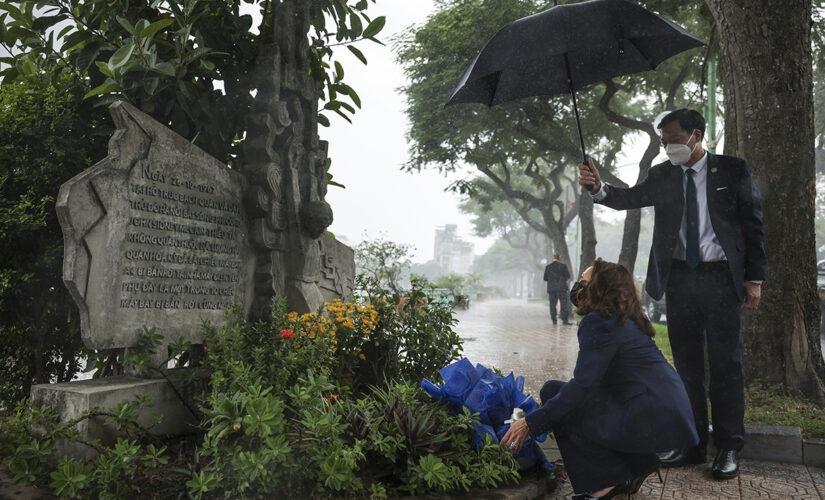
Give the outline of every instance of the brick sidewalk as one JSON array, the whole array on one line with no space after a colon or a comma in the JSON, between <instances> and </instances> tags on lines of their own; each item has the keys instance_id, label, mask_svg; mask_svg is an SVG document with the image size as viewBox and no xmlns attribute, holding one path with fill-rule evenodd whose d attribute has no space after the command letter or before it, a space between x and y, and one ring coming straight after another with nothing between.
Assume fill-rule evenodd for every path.
<instances>
[{"instance_id":1,"label":"brick sidewalk","mask_svg":"<svg viewBox=\"0 0 825 500\"><path fill-rule=\"evenodd\" d=\"M649 477L637 494L631 497L636 500L683 499L687 500L758 499L783 500L825 500L825 470L800 465L746 460L742 460L740 477L726 481L718 481L711 478L708 465L676 469L662 469L663 483L654 475ZM543 497L549 499L569 499L572 495L572 490L569 484L563 484L552 494Z\"/></svg>"}]
</instances>

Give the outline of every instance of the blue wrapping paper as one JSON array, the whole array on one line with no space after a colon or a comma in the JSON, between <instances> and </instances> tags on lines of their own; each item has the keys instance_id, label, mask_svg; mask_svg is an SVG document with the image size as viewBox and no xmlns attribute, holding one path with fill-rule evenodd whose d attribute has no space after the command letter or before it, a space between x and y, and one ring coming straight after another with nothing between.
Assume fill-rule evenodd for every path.
<instances>
[{"instance_id":1,"label":"blue wrapping paper","mask_svg":"<svg viewBox=\"0 0 825 500\"><path fill-rule=\"evenodd\" d=\"M426 379L422 379L421 386L433 399L446 402L453 413L460 413L465 405L472 413L479 413L480 423L475 425L476 432L473 438L473 445L477 448L484 444L484 435L489 435L499 442L503 437L511 425L503 423L510 418L515 407L521 408L527 414L537 410L537 405L533 397L523 394L524 376L515 377L512 372L506 377L502 377L490 369L478 363L475 367L466 357L438 371L445 383L443 386L438 386ZM546 439L546 433L536 437L528 436L516 457L523 470L539 464L552 468L538 444Z\"/></svg>"}]
</instances>

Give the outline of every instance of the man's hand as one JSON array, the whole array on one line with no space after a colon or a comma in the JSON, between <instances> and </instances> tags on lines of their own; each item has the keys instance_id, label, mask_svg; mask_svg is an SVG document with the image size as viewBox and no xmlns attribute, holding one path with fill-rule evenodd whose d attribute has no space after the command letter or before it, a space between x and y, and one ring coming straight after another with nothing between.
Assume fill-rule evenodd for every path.
<instances>
[{"instance_id":1,"label":"man's hand","mask_svg":"<svg viewBox=\"0 0 825 500\"><path fill-rule=\"evenodd\" d=\"M591 194L597 194L601 186L600 176L595 166L592 158L588 157L588 162L589 166L580 163L578 166L579 168L579 185L580 185L591 192Z\"/></svg>"},{"instance_id":2,"label":"man's hand","mask_svg":"<svg viewBox=\"0 0 825 500\"><path fill-rule=\"evenodd\" d=\"M522 418L512 423L509 429L500 442L500 445L507 447L514 455L518 453L528 436L530 431L525 419Z\"/></svg>"},{"instance_id":3,"label":"man's hand","mask_svg":"<svg viewBox=\"0 0 825 500\"><path fill-rule=\"evenodd\" d=\"M744 301L742 307L743 311L749 311L757 307L761 296L761 284L746 281L744 291Z\"/></svg>"}]
</instances>

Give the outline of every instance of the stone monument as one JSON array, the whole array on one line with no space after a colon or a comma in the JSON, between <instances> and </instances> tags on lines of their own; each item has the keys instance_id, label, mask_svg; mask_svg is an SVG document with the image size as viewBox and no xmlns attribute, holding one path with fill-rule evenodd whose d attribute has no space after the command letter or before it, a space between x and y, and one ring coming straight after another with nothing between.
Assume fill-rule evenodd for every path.
<instances>
[{"instance_id":1,"label":"stone monument","mask_svg":"<svg viewBox=\"0 0 825 500\"><path fill-rule=\"evenodd\" d=\"M151 362L158 367L167 357L166 344L182 338L194 344L203 344L203 320L219 327L224 323L224 310L238 304L247 316L265 314L273 296L286 296L293 311L317 310L326 300L351 298L354 274L353 251L326 233L332 212L322 198L326 188L325 154L308 152L299 146L307 134L295 138L290 134L311 129L298 114L282 120L292 130L282 142L270 142L263 149L281 160L250 167L245 175L229 168L129 104L118 102L109 107L117 129L110 141L108 157L64 184L58 194L57 211L64 234L64 281L80 310L82 337L86 346L93 349L134 349L146 328L153 328L164 340ZM182 434L197 420L180 399L182 377L172 374L160 380L130 375L32 387L32 401L49 405L67 420L95 407L108 408L141 394L151 396L153 407L140 414L139 421L149 425L155 412L165 415L165 424L151 428L157 434ZM86 439L112 440L114 433L99 420L82 422L79 430ZM89 448L66 451L87 458L93 454ZM312 143L324 150L314 134ZM254 154L256 145L246 148Z\"/></svg>"},{"instance_id":2,"label":"stone monument","mask_svg":"<svg viewBox=\"0 0 825 500\"><path fill-rule=\"evenodd\" d=\"M327 189L327 143L318 137L318 86L310 73L310 49L307 34L310 28L311 2L287 0L272 4L274 43L262 48L253 86L257 89L253 111L248 118L247 138L244 144L244 169L251 187L247 201L256 258L254 315L265 316L273 296L285 296L291 309L303 313L317 310L328 296L323 289L332 287L340 296L348 297L351 293L354 268L352 251L324 233L333 220L331 207L324 201ZM344 268L350 283L337 275ZM348 253L350 257L336 258L332 255ZM328 269L332 262L342 268Z\"/></svg>"},{"instance_id":3,"label":"stone monument","mask_svg":"<svg viewBox=\"0 0 825 500\"><path fill-rule=\"evenodd\" d=\"M108 157L61 186L56 205L64 235L64 281L80 310L82 338L86 346L93 349L132 348L145 328L154 328L165 338L156 359L160 363L166 356L166 344L181 338L196 344L202 344L202 320L209 320L214 326L224 323L223 311L238 303L247 310L251 300L254 260L248 240L247 219L242 202L246 184L244 176L230 169L167 128L127 103L119 102L111 105L111 113L118 130L110 141Z\"/></svg>"}]
</instances>

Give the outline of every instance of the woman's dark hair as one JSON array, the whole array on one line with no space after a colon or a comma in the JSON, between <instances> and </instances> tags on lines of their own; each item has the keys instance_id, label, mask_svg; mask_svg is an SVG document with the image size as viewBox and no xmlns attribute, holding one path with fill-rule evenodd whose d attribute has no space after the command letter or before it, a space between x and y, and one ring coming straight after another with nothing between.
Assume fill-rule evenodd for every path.
<instances>
[{"instance_id":1,"label":"woman's dark hair","mask_svg":"<svg viewBox=\"0 0 825 500\"><path fill-rule=\"evenodd\" d=\"M631 273L624 266L597 259L593 264L591 277L586 286L579 292L577 314L584 316L589 313L596 311L607 317L620 316L622 324L630 318L649 338L655 336L655 331L649 319L644 315Z\"/></svg>"}]
</instances>

